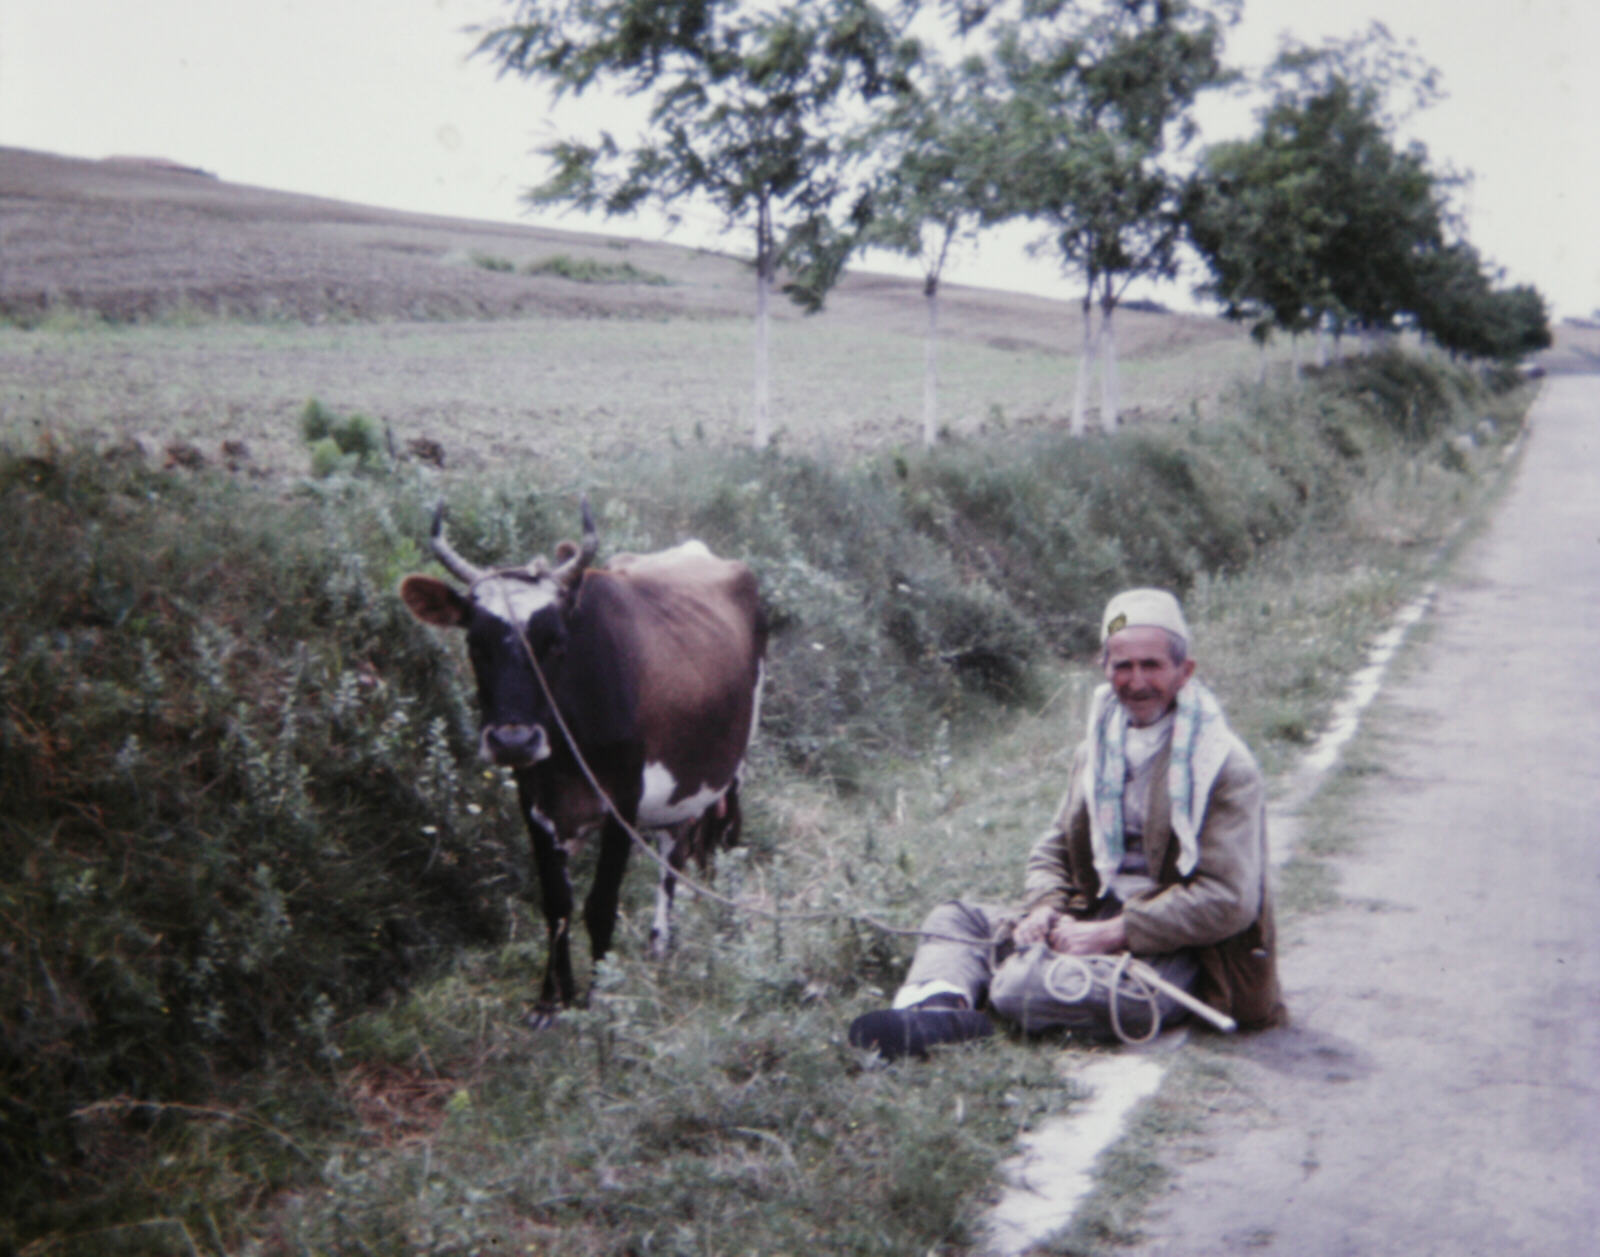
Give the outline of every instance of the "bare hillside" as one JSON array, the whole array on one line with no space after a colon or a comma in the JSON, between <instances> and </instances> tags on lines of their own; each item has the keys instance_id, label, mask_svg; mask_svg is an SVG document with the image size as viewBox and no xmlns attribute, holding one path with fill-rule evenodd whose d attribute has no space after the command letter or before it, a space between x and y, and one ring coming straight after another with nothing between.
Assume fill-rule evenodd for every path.
<instances>
[{"instance_id":1,"label":"bare hillside","mask_svg":"<svg viewBox=\"0 0 1600 1257\"><path fill-rule=\"evenodd\" d=\"M55 305L95 311L115 320L144 318L186 307L233 316L375 320L544 317L739 317L752 311L753 283L739 253L743 236L730 235L727 255L586 233L409 214L229 183L171 162L149 159L84 160L0 147L0 314L28 317ZM954 285L943 294L943 334L995 346L1064 351L1074 344L1075 310L1056 301ZM917 281L855 272L830 296L829 313L919 334L924 316ZM1236 331L1215 319L1129 311L1122 316L1127 354L1235 337ZM553 273L519 274L526 266L563 255L619 268L625 265L656 282L580 283ZM804 317L781 300L773 308L779 319ZM511 264L512 272L487 269L490 260Z\"/></svg>"},{"instance_id":2,"label":"bare hillside","mask_svg":"<svg viewBox=\"0 0 1600 1257\"><path fill-rule=\"evenodd\" d=\"M402 451L416 440L440 449L449 471L516 463L546 476L583 475L621 455L694 442L743 445L750 435L753 279L740 256L576 232L402 213L234 184L162 159L83 160L0 148L0 439L70 434L164 450L176 442L235 464L246 446L252 470L303 474L307 463L297 417L308 399L380 419ZM807 318L783 298L773 302L772 407L782 445L849 455L919 440L926 310L919 282L858 271L845 276L821 314ZM956 438L1060 424L1070 412L1081 317L1075 304L972 287L947 287L940 296L940 426ZM1118 318L1125 418L1190 417L1260 363L1244 332L1220 319L1127 309Z\"/></svg>"}]
</instances>

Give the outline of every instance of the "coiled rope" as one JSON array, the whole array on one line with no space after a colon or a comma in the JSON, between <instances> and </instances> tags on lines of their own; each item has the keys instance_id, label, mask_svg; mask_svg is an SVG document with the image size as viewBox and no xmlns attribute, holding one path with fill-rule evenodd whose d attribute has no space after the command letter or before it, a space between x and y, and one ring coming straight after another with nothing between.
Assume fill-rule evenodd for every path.
<instances>
[{"instance_id":1,"label":"coiled rope","mask_svg":"<svg viewBox=\"0 0 1600 1257\"><path fill-rule=\"evenodd\" d=\"M1077 1004L1086 1001L1097 986L1105 987L1111 1030L1122 1043L1135 1046L1153 1041L1161 1032L1162 1016L1157 987L1149 980L1156 975L1128 951L1104 958L1113 962L1110 974L1101 978L1085 957L1059 952L1041 975L1046 991L1060 1003ZM1125 1031L1122 1024L1120 1006L1124 999L1142 1001L1148 1006L1150 1022L1145 1034L1136 1037ZM1057 976L1065 968L1076 985L1069 989Z\"/></svg>"}]
</instances>

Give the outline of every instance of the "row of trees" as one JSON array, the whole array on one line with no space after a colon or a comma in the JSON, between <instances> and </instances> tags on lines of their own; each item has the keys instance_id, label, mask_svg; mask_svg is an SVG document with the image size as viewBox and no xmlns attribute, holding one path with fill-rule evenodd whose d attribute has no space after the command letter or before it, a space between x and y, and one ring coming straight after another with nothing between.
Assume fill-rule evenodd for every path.
<instances>
[{"instance_id":1,"label":"row of trees","mask_svg":"<svg viewBox=\"0 0 1600 1257\"><path fill-rule=\"evenodd\" d=\"M1118 409L1114 312L1135 281L1175 279L1187 243L1210 273L1204 291L1258 334L1420 328L1453 353L1510 359L1548 342L1548 318L1534 289L1501 289L1446 210L1454 180L1433 171L1421 147L1397 148L1387 102L1402 88L1427 101L1433 76L1377 26L1360 39L1315 49L1288 45L1267 75L1258 135L1193 153L1201 94L1239 81L1221 55L1240 0L641 0L512 0L513 20L482 33L478 49L503 72L547 84L557 96L620 92L649 102L642 132L624 144L605 131L550 144L551 175L528 200L623 216L654 203L673 221L689 206L709 202L734 226L753 231L757 318L753 443L769 442L768 309L775 288L815 311L858 249L886 249L920 260L928 315L923 431L929 445L936 439L938 287L954 245L1018 218L1043 229L1038 247L1082 283L1083 346L1072 423L1083 432L1092 364L1101 362L1102 422L1114 425Z\"/></svg>"},{"instance_id":2,"label":"row of trees","mask_svg":"<svg viewBox=\"0 0 1600 1257\"><path fill-rule=\"evenodd\" d=\"M1379 332L1410 324L1455 356L1512 361L1550 344L1548 316L1539 293L1529 286L1496 287L1492 270L1463 236L1448 209L1447 194L1463 180L1433 170L1422 145L1395 146L1399 109L1421 109L1439 93L1433 70L1394 43L1380 25L1359 38L1312 49L1287 46L1267 72L1264 87L1269 96L1254 137L1208 147L1192 180L1184 218L1188 233L1211 276L1202 291L1220 301L1231 317L1251 320L1253 333L1263 341L1274 332Z\"/></svg>"}]
</instances>

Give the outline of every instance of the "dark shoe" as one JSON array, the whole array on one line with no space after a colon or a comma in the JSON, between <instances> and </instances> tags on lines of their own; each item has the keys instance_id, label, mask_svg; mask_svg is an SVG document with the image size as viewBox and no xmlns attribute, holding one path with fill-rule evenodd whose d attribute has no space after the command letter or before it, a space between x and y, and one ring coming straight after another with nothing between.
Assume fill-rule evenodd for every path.
<instances>
[{"instance_id":1,"label":"dark shoe","mask_svg":"<svg viewBox=\"0 0 1600 1257\"><path fill-rule=\"evenodd\" d=\"M864 1049L876 1049L887 1061L909 1056L925 1058L929 1047L936 1044L963 1042L986 1037L992 1033L992 1022L986 1014L961 1006L952 1006L942 1003L946 997L937 997L911 1008L879 1010L859 1016L850 1026L848 1036L850 1043Z\"/></svg>"}]
</instances>

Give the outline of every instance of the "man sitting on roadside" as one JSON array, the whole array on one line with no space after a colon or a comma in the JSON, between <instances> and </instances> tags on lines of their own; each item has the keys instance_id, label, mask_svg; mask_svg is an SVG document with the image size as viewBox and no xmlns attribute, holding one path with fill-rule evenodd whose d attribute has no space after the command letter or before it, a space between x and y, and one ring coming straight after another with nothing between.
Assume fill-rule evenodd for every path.
<instances>
[{"instance_id":1,"label":"man sitting on roadside","mask_svg":"<svg viewBox=\"0 0 1600 1257\"><path fill-rule=\"evenodd\" d=\"M1130 953L1166 981L1250 1029L1275 1024L1284 1017L1276 971L1274 924L1268 885L1264 779L1250 751L1231 729L1211 692L1193 677L1189 630L1177 600L1164 590L1132 589L1113 597L1103 614L1101 663L1108 683L1094 693L1086 738L1075 755L1066 796L1054 822L1028 855L1021 909L1006 911L957 900L934 907L923 923L924 938L891 1008L860 1016L850 1027L850 1042L890 1057L925 1054L930 1045L983 1037L993 1028L984 1006L1028 1032L1065 1029L1099 1039L1139 1037L1186 1014L1184 1006L1167 993L1126 974Z\"/></svg>"}]
</instances>

